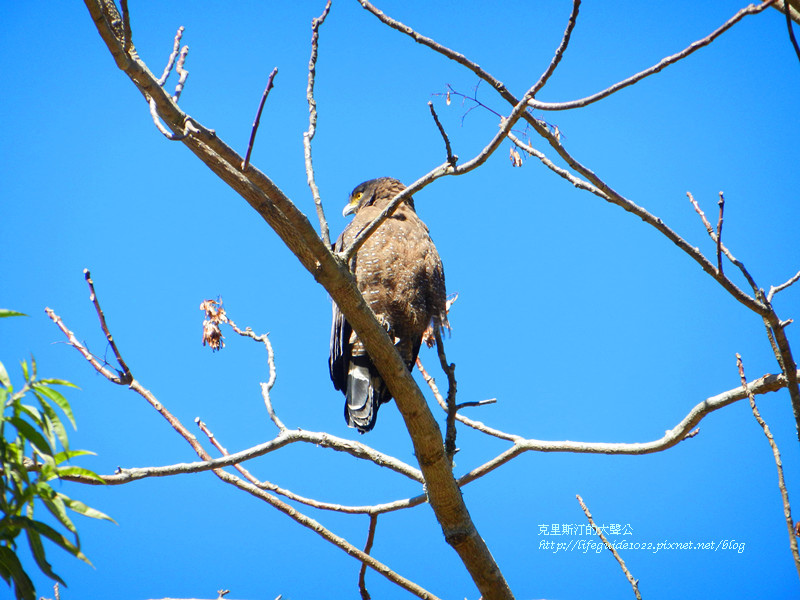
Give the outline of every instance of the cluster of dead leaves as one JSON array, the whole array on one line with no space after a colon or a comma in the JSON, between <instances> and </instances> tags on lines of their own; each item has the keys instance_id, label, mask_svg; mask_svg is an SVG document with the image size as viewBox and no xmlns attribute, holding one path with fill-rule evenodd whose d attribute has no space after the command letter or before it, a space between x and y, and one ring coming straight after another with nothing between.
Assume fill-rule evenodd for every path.
<instances>
[{"instance_id":1,"label":"cluster of dead leaves","mask_svg":"<svg viewBox=\"0 0 800 600\"><path fill-rule=\"evenodd\" d=\"M205 318L203 322L203 328L202 343L211 347L212 351L219 350L224 347L223 337L220 327L220 323L227 322L227 318L221 300L204 300L201 304L199 308L205 312Z\"/></svg>"}]
</instances>

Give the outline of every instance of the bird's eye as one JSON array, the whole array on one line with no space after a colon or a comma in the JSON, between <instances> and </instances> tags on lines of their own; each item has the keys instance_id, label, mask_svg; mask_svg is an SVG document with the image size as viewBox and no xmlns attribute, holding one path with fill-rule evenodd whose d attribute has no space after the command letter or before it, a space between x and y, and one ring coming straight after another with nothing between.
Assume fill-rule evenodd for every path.
<instances>
[{"instance_id":1,"label":"bird's eye","mask_svg":"<svg viewBox=\"0 0 800 600\"><path fill-rule=\"evenodd\" d=\"M356 192L355 194L354 192L353 199L355 201L359 201L362 196L363 196L363 192Z\"/></svg>"}]
</instances>

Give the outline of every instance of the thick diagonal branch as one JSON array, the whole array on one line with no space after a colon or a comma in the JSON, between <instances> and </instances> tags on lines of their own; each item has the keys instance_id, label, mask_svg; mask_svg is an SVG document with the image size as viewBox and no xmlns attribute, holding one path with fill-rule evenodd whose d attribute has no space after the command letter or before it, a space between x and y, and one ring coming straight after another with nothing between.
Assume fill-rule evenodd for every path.
<instances>
[{"instance_id":1,"label":"thick diagonal branch","mask_svg":"<svg viewBox=\"0 0 800 600\"><path fill-rule=\"evenodd\" d=\"M456 550L484 599L511 598L511 592L496 563L472 521L452 472L443 447L441 432L421 392L387 334L365 302L345 264L333 255L318 236L308 220L269 178L251 165L244 173L238 171L243 159L218 137L181 111L173 99L158 86L156 79L139 57L124 53L122 32L118 33L112 24L119 17L114 7L112 16L108 1L84 0L101 36L118 65L145 96L155 102L161 117L173 131L191 133L181 141L216 174L244 198L275 231L303 265L331 296L364 344L396 401L412 440L415 453L425 480L429 501L448 543Z\"/></svg>"}]
</instances>

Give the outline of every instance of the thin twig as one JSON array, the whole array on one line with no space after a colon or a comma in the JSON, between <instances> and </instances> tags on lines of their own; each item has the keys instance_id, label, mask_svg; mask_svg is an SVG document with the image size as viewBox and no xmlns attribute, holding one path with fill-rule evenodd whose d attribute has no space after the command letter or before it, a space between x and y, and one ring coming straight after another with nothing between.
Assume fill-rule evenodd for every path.
<instances>
[{"instance_id":1,"label":"thin twig","mask_svg":"<svg viewBox=\"0 0 800 600\"><path fill-rule=\"evenodd\" d=\"M768 426L761 416L757 408L754 397L748 386L743 367L741 356L737 353L736 355L737 365L743 388L747 393L751 409L755 418L762 429L768 441L772 451L778 474L778 484L783 504L784 512L790 539L790 547L798 574L800 577L800 551L798 551L798 545L793 520L791 514L791 508L785 483L780 453Z\"/></svg>"},{"instance_id":2,"label":"thin twig","mask_svg":"<svg viewBox=\"0 0 800 600\"><path fill-rule=\"evenodd\" d=\"M478 421L473 420L457 413L455 419L472 428L488 435L516 443L516 442L525 440L522 436L506 433L492 428ZM419 357L416 362L417 367L424 380L431 390L440 407L447 413L448 407L445 399L439 390L434 378L428 373ZM467 406L474 404L476 405L496 402L496 400L490 400L463 404Z\"/></svg>"},{"instance_id":3,"label":"thin twig","mask_svg":"<svg viewBox=\"0 0 800 600\"><path fill-rule=\"evenodd\" d=\"M787 288L797 282L800 278L800 272L799 270L797 274L796 274L786 282L778 286L771 286L769 292L767 296L767 301L771 304L774 294L779 292Z\"/></svg>"},{"instance_id":4,"label":"thin twig","mask_svg":"<svg viewBox=\"0 0 800 600\"><path fill-rule=\"evenodd\" d=\"M320 226L320 235L326 247L330 248L331 244L329 228L324 212L320 194L316 181L313 167L311 142L315 135L317 120L317 111L314 91L316 68L318 52L319 29L331 9L331 0L328 0L322 14L318 18L312 19L312 46L308 69L307 100L309 108L309 128L303 135L305 165L307 177L307 182L312 193Z\"/></svg>"},{"instance_id":5,"label":"thin twig","mask_svg":"<svg viewBox=\"0 0 800 600\"><path fill-rule=\"evenodd\" d=\"M507 137L511 141L518 147L538 159L548 168L558 175L566 180L577 188L590 192L607 201L608 197L595 186L587 181L576 176L567 170L560 167L553 162L543 153L535 148L530 144L524 142L512 133L509 133Z\"/></svg>"},{"instance_id":6,"label":"thin twig","mask_svg":"<svg viewBox=\"0 0 800 600\"><path fill-rule=\"evenodd\" d=\"M694 42L679 52L664 58L656 64L617 83L597 93L580 99L566 102L553 103L530 100L529 105L535 109L553 111L566 110L583 107L603 99L622 89L628 87L649 76L659 72L665 68L687 57L703 47L707 46L745 17L759 13L771 5L776 0L767 0L757 6L752 4L740 10L720 27L707 36Z\"/></svg>"},{"instance_id":7,"label":"thin twig","mask_svg":"<svg viewBox=\"0 0 800 600\"><path fill-rule=\"evenodd\" d=\"M123 48L125 53L129 55L132 44L132 35L128 4L127 0L121 0L121 11L123 28L124 42Z\"/></svg>"},{"instance_id":8,"label":"thin twig","mask_svg":"<svg viewBox=\"0 0 800 600\"><path fill-rule=\"evenodd\" d=\"M721 238L723 223L724 208L725 202L723 192L720 190L718 203L719 209L719 213L716 231L716 247L717 265L720 275L723 275L722 258L722 252L721 247L722 245Z\"/></svg>"},{"instance_id":9,"label":"thin twig","mask_svg":"<svg viewBox=\"0 0 800 600\"><path fill-rule=\"evenodd\" d=\"M581 0L573 0L573 8L566 28L559 45L550 64L533 87L533 96L542 89L559 64L568 45L571 35L576 23Z\"/></svg>"},{"instance_id":10,"label":"thin twig","mask_svg":"<svg viewBox=\"0 0 800 600\"><path fill-rule=\"evenodd\" d=\"M273 85L274 78L278 71L278 67L275 67L269 75L267 84L263 93L252 128L245 158L241 166L241 170L244 171L248 168L256 134L260 123L261 116L266 100Z\"/></svg>"},{"instance_id":11,"label":"thin twig","mask_svg":"<svg viewBox=\"0 0 800 600\"><path fill-rule=\"evenodd\" d=\"M183 463L161 467L150 467L134 469L121 469L116 476L108 476L105 481L110 484L120 484L148 477L159 477L185 473L196 473L228 466L264 455L292 443L303 442L345 453L357 458L370 461L380 466L388 468L420 483L424 482L422 474L419 470L389 455L380 452L359 442L342 438L325 433L300 430L284 430L272 440L222 458L199 463ZM109 370L80 342L72 331L68 329L61 318L50 309L45 308L47 315L65 335L70 343L92 366L95 370L114 383L123 384L115 374ZM83 484L92 482L80 480Z\"/></svg>"},{"instance_id":12,"label":"thin twig","mask_svg":"<svg viewBox=\"0 0 800 600\"><path fill-rule=\"evenodd\" d=\"M227 450L217 439L213 433L199 417L195 418L195 422L201 430L208 438L211 444L224 456L230 456L230 454ZM261 482L239 463L233 465L247 480L258 486Z\"/></svg>"},{"instance_id":13,"label":"thin twig","mask_svg":"<svg viewBox=\"0 0 800 600\"><path fill-rule=\"evenodd\" d=\"M415 583L405 578L351 544L345 539L335 534L319 523L273 495L266 492L252 483L227 472L221 468L217 467L212 469L215 475L223 481L240 489L266 502L301 525L313 531L345 552L363 562L394 583L421 598L436 599L434 595ZM148 390L143 387L137 380L133 379L129 384L129 388L144 398L173 428L182 437L188 442L199 457L206 463L213 462L211 456L199 443L194 435ZM117 379L112 376L92 357L89 361L103 374L112 382L119 383ZM85 350L70 332L69 341L86 357ZM47 308L46 311L64 332L68 331L59 318ZM93 301L98 309L98 315L103 323L105 323L95 295ZM229 460L233 455L223 458Z\"/></svg>"},{"instance_id":14,"label":"thin twig","mask_svg":"<svg viewBox=\"0 0 800 600\"><path fill-rule=\"evenodd\" d=\"M542 452L562 452L619 455L637 455L661 452L697 435L696 427L703 418L715 411L747 397L740 386L707 399L697 405L673 428L666 431L664 437L648 442L625 443L554 441L528 439L503 432L497 432L496 436L513 442L513 446L458 479L458 484L462 486L483 476L527 451ZM768 374L747 385L754 394L762 394L779 390L787 387L787 379L785 375Z\"/></svg>"},{"instance_id":15,"label":"thin twig","mask_svg":"<svg viewBox=\"0 0 800 600\"><path fill-rule=\"evenodd\" d=\"M175 88L175 92L173 96L173 101L177 103L179 100L189 73L184 67L185 62L189 51L188 45L184 45L180 53L176 66L176 71L179 75L179 80Z\"/></svg>"},{"instance_id":16,"label":"thin twig","mask_svg":"<svg viewBox=\"0 0 800 600\"><path fill-rule=\"evenodd\" d=\"M553 442L527 439L502 432L493 432L495 436L515 442L510 449L458 479L458 485L463 486L485 475L526 451L619 454L646 454L665 450L697 434L695 427L704 416L747 396L741 387L710 398L694 407L684 419L661 439L646 443L621 443ZM281 432L274 440L229 456L197 463L184 463L170 466L119 470L117 474L103 476L104 484L118 485L144 478L203 472L231 465L260 456L294 442L300 441L349 453L358 458L364 458L408 476L419 482L424 481L419 471L391 457L377 452L359 443L326 434L299 430ZM48 308L46 312L67 337L71 345L83 355L97 371L111 381L116 381L114 374L109 371L83 346L55 313ZM375 514L416 506L426 501L428 496L423 494L412 498L374 506L358 507L336 507L343 512ZM747 385L747 390L755 395L786 388L786 377L782 375L766 375ZM62 479L96 485L97 480L74 476L66 476ZM472 427L475 423L458 415L458 419ZM444 401L437 389L434 394L443 406ZM478 423L476 429L483 430L483 424ZM327 507L324 503L317 503L321 509ZM427 381L430 377L421 369Z\"/></svg>"},{"instance_id":17,"label":"thin twig","mask_svg":"<svg viewBox=\"0 0 800 600\"><path fill-rule=\"evenodd\" d=\"M489 399L478 401L471 401L460 403L456 405L456 410L461 410L462 408L483 406L491 404L495 404L497 401L496 397L491 399Z\"/></svg>"},{"instance_id":18,"label":"thin twig","mask_svg":"<svg viewBox=\"0 0 800 600\"><path fill-rule=\"evenodd\" d=\"M302 264L331 295L344 312L380 369L382 377L391 390L409 431L415 454L427 481L430 504L442 528L445 539L455 549L481 592L488 596L510 598L510 590L484 540L478 533L456 484L441 441L441 434L420 390L386 332L368 308L345 264L326 247L306 217L266 175L251 166L245 174L240 171L241 157L211 131L196 123L197 133L190 136L185 143L210 169L235 190L264 218ZM183 128L188 115L158 86L142 61L125 58L120 39L109 23L110 9L103 3L87 0L86 4L95 25L117 64L143 93L156 99L159 111L171 127Z\"/></svg>"},{"instance_id":19,"label":"thin twig","mask_svg":"<svg viewBox=\"0 0 800 600\"><path fill-rule=\"evenodd\" d=\"M154 99L150 97L149 102L150 113L154 123L159 130L165 137L171 141L181 141L188 137L189 133L188 129L182 133L176 133L172 132L162 123L157 111L157 106Z\"/></svg>"},{"instance_id":20,"label":"thin twig","mask_svg":"<svg viewBox=\"0 0 800 600\"><path fill-rule=\"evenodd\" d=\"M711 224L708 220L704 212L699 205L693 196L691 192L687 191L686 194L693 206L695 210L700 217L711 239L715 241L715 235L714 230Z\"/></svg>"},{"instance_id":21,"label":"thin twig","mask_svg":"<svg viewBox=\"0 0 800 600\"><path fill-rule=\"evenodd\" d=\"M547 110L563 110L580 107L595 102L637 82L646 77L662 70L707 45L748 15L756 14L773 4L775 0L768 0L757 6L750 5L739 11L719 28L707 36L691 44L681 52L663 59L655 65L591 96L570 102L554 103L543 103L531 98L529 102L531 107ZM376 8L367 0L359 0L360 4L382 22L388 26L410 37L417 42L469 69L486 82L510 104L515 105L518 100L508 90L505 85L478 65L461 54L421 34L402 22L392 18Z\"/></svg>"},{"instance_id":22,"label":"thin twig","mask_svg":"<svg viewBox=\"0 0 800 600\"><path fill-rule=\"evenodd\" d=\"M617 551L608 541L602 532L602 530L595 525L590 512L580 495L576 495L580 505L590 524L594 530L598 535L607 549L609 549L619 564L622 570L632 587L637 600L641 600L641 595L638 589L638 580L634 579L634 578L626 566L625 563Z\"/></svg>"},{"instance_id":23,"label":"thin twig","mask_svg":"<svg viewBox=\"0 0 800 600\"><path fill-rule=\"evenodd\" d=\"M705 215L698 203L690 192L687 192L687 196L692 204L695 210L700 217L708 233L710 238L716 245L718 252L721 250L732 264L734 264L741 272L754 292L757 301L762 301L759 297L759 287L742 262L735 257L728 248L724 245ZM718 270L722 275L722 269L718 264ZM721 219L718 224L718 227L721 231ZM718 263L720 259L718 254ZM720 213L720 220L722 216Z\"/></svg>"},{"instance_id":24,"label":"thin twig","mask_svg":"<svg viewBox=\"0 0 800 600\"><path fill-rule=\"evenodd\" d=\"M399 205L417 191L425 187L434 181L446 175L463 175L481 166L500 146L517 121L527 114L526 104L533 91L533 87L525 93L520 101L516 103L507 118L501 118L499 130L480 152L470 160L460 165L454 165L446 162L425 175L396 195L373 221L362 229L349 245L340 255L345 263L349 263L357 250L364 242L396 209ZM359 0L364 4L365 0Z\"/></svg>"},{"instance_id":25,"label":"thin twig","mask_svg":"<svg viewBox=\"0 0 800 600\"><path fill-rule=\"evenodd\" d=\"M262 382L261 385L262 397L264 401L269 417L280 431L286 430L286 427L277 415L271 402L270 391L271 386L267 383Z\"/></svg>"},{"instance_id":26,"label":"thin twig","mask_svg":"<svg viewBox=\"0 0 800 600\"><path fill-rule=\"evenodd\" d=\"M90 297L99 319L102 330L110 345L121 370L119 378L115 383L125 385L131 382L133 378L130 370L122 357L120 352L111 334L106 321L105 316L100 306L91 275L88 269L84 269L84 276L90 291Z\"/></svg>"},{"instance_id":27,"label":"thin twig","mask_svg":"<svg viewBox=\"0 0 800 600\"><path fill-rule=\"evenodd\" d=\"M458 157L453 155L452 152L450 141L436 113L432 103L429 100L428 105L430 112L441 135L445 144L447 161L450 165L455 166L457 162Z\"/></svg>"},{"instance_id":28,"label":"thin twig","mask_svg":"<svg viewBox=\"0 0 800 600\"><path fill-rule=\"evenodd\" d=\"M367 540L364 549L365 554L369 554L372 548L374 540L378 516L377 514L371 514L370 519ZM362 563L359 575L359 589L362 600L370 600L371 597L366 588L366 584L365 580L366 574L366 564Z\"/></svg>"},{"instance_id":29,"label":"thin twig","mask_svg":"<svg viewBox=\"0 0 800 600\"><path fill-rule=\"evenodd\" d=\"M800 61L800 47L794 34L789 0L784 0L784 11L786 18L786 22L790 40L798 58Z\"/></svg>"},{"instance_id":30,"label":"thin twig","mask_svg":"<svg viewBox=\"0 0 800 600\"><path fill-rule=\"evenodd\" d=\"M441 367L446 374L448 379L448 393L446 398L447 416L446 423L445 450L451 462L457 450L456 443L456 435L457 435L455 423L457 411L456 401L457 387L457 382L455 376L455 363L448 363L446 356L440 330L434 326L434 334L437 348L437 352Z\"/></svg>"},{"instance_id":31,"label":"thin twig","mask_svg":"<svg viewBox=\"0 0 800 600\"><path fill-rule=\"evenodd\" d=\"M269 371L269 378L267 382L261 382L261 389L262 395L269 417L282 433L287 428L278 417L272 404L270 393L275 384L277 377L277 372L274 360L274 351L271 343L269 339L269 334L255 334L249 326L243 330L236 325L227 315L224 311L220 310L220 320L228 325L238 334L244 337L249 337L255 341L263 343L267 352L267 359Z\"/></svg>"},{"instance_id":32,"label":"thin twig","mask_svg":"<svg viewBox=\"0 0 800 600\"><path fill-rule=\"evenodd\" d=\"M593 189L589 189L607 201L638 217L661 233L697 263L704 271L718 282L732 297L761 316L768 314L769 310L763 303L748 295L729 279L720 273L716 267L696 248L692 246L661 219L617 192L592 171L574 158L566 149L555 134L526 112L526 120L551 146L568 165L592 184ZM744 274L746 271L741 263L737 263ZM745 274L750 282L749 274Z\"/></svg>"},{"instance_id":33,"label":"thin twig","mask_svg":"<svg viewBox=\"0 0 800 600\"><path fill-rule=\"evenodd\" d=\"M357 250L364 242L394 211L401 202L437 179L446 175L463 175L482 165L497 149L520 118L533 118L527 112L527 104L535 92L535 87L531 87L514 106L508 117L501 118L499 131L477 155L462 165L457 165L446 162L422 177L393 198L380 214L356 236L349 246L340 255L345 263L349 263ZM468 67L473 64L462 56L417 33L409 27L388 17L365 0L358 0L362 5L386 24L411 36L417 41L430 46ZM501 92L507 92L502 84L492 78L494 87ZM488 74L474 64L476 72L484 79Z\"/></svg>"},{"instance_id":34,"label":"thin twig","mask_svg":"<svg viewBox=\"0 0 800 600\"><path fill-rule=\"evenodd\" d=\"M613 190L590 170L573 158L560 143L557 135L551 132L527 111L516 112L520 103L536 108L541 106L551 110L571 108L588 103L580 100L572 107L569 102L555 105L536 102L528 94L520 101L500 82L476 64L458 53L420 34L406 25L386 15L366 0L359 0L360 4L385 24L409 36L416 41L453 60L473 71L482 79L490 84L504 99L515 107L501 132L504 138L519 117L523 118L551 145L570 167L589 181L598 194L608 201L637 216L658 230L700 265L703 270L713 277L738 301L760 315L765 315L769 310L756 300L746 294L716 269L708 260L660 219ZM757 6L750 6L741 10L713 33L691 45L681 53L665 59L653 67L590 98L592 103L651 74L659 71L711 42L747 15L756 14L772 4L775 0L768 0ZM460 174L479 164L496 149L494 139L478 157L456 169L446 170L434 178L447 174ZM352 251L344 253L346 258L352 258ZM362 243L366 236L362 233L353 243L363 236ZM389 213L397 205L392 204Z\"/></svg>"},{"instance_id":35,"label":"thin twig","mask_svg":"<svg viewBox=\"0 0 800 600\"><path fill-rule=\"evenodd\" d=\"M185 28L181 25L178 29L174 38L173 49L168 59L167 65L166 65L161 77L157 81L159 86L163 87L174 66L179 53L181 39Z\"/></svg>"},{"instance_id":36,"label":"thin twig","mask_svg":"<svg viewBox=\"0 0 800 600\"><path fill-rule=\"evenodd\" d=\"M296 502L322 510L326 510L348 514L378 514L381 510L380 505L367 507L349 506L321 501L301 496L268 481L259 480L240 463L235 463L234 466L249 482L263 490L270 491ZM196 417L195 422L208 437L213 446L225 457L230 456L229 452L217 439L205 423ZM385 507L382 512L387 512L394 507ZM410 504L402 507L409 508Z\"/></svg>"},{"instance_id":37,"label":"thin twig","mask_svg":"<svg viewBox=\"0 0 800 600\"><path fill-rule=\"evenodd\" d=\"M472 95L468 95L460 92L453 88L451 84L447 84L447 92L444 94L433 94L439 96L444 95L448 104L449 104L451 94L462 98L462 107L464 104L464 100L469 100L474 103L462 116L461 123L463 126L466 116L477 107L480 107L490 113L499 118L503 118L503 115L486 104L477 97L478 90L481 82L480 79L472 91Z\"/></svg>"}]
</instances>

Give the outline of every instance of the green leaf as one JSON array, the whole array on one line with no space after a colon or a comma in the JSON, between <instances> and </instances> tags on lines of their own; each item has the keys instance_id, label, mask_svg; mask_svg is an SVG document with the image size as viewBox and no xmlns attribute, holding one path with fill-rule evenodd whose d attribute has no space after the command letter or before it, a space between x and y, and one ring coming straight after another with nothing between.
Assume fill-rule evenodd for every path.
<instances>
[{"instance_id":1,"label":"green leaf","mask_svg":"<svg viewBox=\"0 0 800 600\"><path fill-rule=\"evenodd\" d=\"M28 368L26 361L21 361L21 365L25 381L27 382L29 381L29 377Z\"/></svg>"},{"instance_id":2,"label":"green leaf","mask_svg":"<svg viewBox=\"0 0 800 600\"><path fill-rule=\"evenodd\" d=\"M74 556L75 556L90 565L92 564L81 551L67 538L51 527L39 521L32 521L30 524L37 532L46 537Z\"/></svg>"},{"instance_id":3,"label":"green leaf","mask_svg":"<svg viewBox=\"0 0 800 600\"><path fill-rule=\"evenodd\" d=\"M80 476L89 478L100 483L105 484L104 479L92 471L78 466L68 466L66 467L58 467L57 470L56 476L63 478L74 476Z\"/></svg>"},{"instance_id":4,"label":"green leaf","mask_svg":"<svg viewBox=\"0 0 800 600\"><path fill-rule=\"evenodd\" d=\"M4 309L0 308L0 318L6 317L21 316L28 316L27 314L7 309Z\"/></svg>"},{"instance_id":5,"label":"green leaf","mask_svg":"<svg viewBox=\"0 0 800 600\"><path fill-rule=\"evenodd\" d=\"M15 595L18 600L35 600L35 589L29 577L25 572L14 551L7 547L0 545L0 569L3 573L4 578L8 583L9 579L14 582Z\"/></svg>"},{"instance_id":6,"label":"green leaf","mask_svg":"<svg viewBox=\"0 0 800 600\"><path fill-rule=\"evenodd\" d=\"M32 384L32 388L35 392L39 392L51 400L66 414L74 429L76 426L74 417L69 403L61 393L54 389L42 384L42 382L37 382Z\"/></svg>"},{"instance_id":7,"label":"green leaf","mask_svg":"<svg viewBox=\"0 0 800 600\"><path fill-rule=\"evenodd\" d=\"M96 456L97 453L86 450L64 450L56 454L54 458L56 464L60 464L71 459L79 456L83 456L87 455Z\"/></svg>"},{"instance_id":8,"label":"green leaf","mask_svg":"<svg viewBox=\"0 0 800 600\"><path fill-rule=\"evenodd\" d=\"M43 425L43 419L41 413L35 406L29 405L18 404L18 408L29 417L38 428L41 429Z\"/></svg>"},{"instance_id":9,"label":"green leaf","mask_svg":"<svg viewBox=\"0 0 800 600\"><path fill-rule=\"evenodd\" d=\"M11 571L10 567L4 560L4 556L3 552L11 549L1 544L0 545L0 575L10 586L11 582ZM16 560L16 556L12 551L12 554Z\"/></svg>"},{"instance_id":10,"label":"green leaf","mask_svg":"<svg viewBox=\"0 0 800 600\"><path fill-rule=\"evenodd\" d=\"M47 378L45 379L39 379L37 383L45 384L49 386L52 385L60 385L77 389L81 389L77 385L70 382L70 381L54 378Z\"/></svg>"},{"instance_id":11,"label":"green leaf","mask_svg":"<svg viewBox=\"0 0 800 600\"><path fill-rule=\"evenodd\" d=\"M53 451L45 438L30 424L26 421L18 417L10 417L8 420L17 430L22 437L26 439L37 449L42 453L51 456L53 455Z\"/></svg>"},{"instance_id":12,"label":"green leaf","mask_svg":"<svg viewBox=\"0 0 800 600\"><path fill-rule=\"evenodd\" d=\"M10 391L12 391L10 379L6 370L2 362L0 362L0 384L1 384Z\"/></svg>"},{"instance_id":13,"label":"green leaf","mask_svg":"<svg viewBox=\"0 0 800 600\"><path fill-rule=\"evenodd\" d=\"M107 520L116 523L111 517L100 511L92 508L77 500L71 499L64 495L59 493L59 495L66 505L70 510L90 518Z\"/></svg>"},{"instance_id":14,"label":"green leaf","mask_svg":"<svg viewBox=\"0 0 800 600\"><path fill-rule=\"evenodd\" d=\"M40 398L48 427L46 432L52 444L53 443L52 434L54 432L56 436L64 449L68 449L69 445L67 434L65 429L61 421L53 408L45 401ZM37 391L33 392L39 397Z\"/></svg>"},{"instance_id":15,"label":"green leaf","mask_svg":"<svg viewBox=\"0 0 800 600\"><path fill-rule=\"evenodd\" d=\"M57 518L60 523L72 533L77 535L77 531L73 523L68 516L65 505L59 494L53 491L46 483L39 482L36 484L37 492L41 489L44 492L38 495L52 515ZM45 493L44 488L48 488Z\"/></svg>"},{"instance_id":16,"label":"green leaf","mask_svg":"<svg viewBox=\"0 0 800 600\"><path fill-rule=\"evenodd\" d=\"M25 530L32 553L39 568L43 573L52 579L64 585L67 585L59 576L52 571L51 565L47 562L43 545L39 533L32 529L26 526Z\"/></svg>"}]
</instances>

